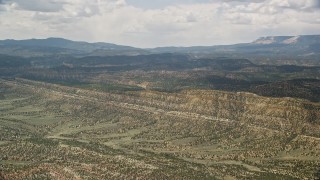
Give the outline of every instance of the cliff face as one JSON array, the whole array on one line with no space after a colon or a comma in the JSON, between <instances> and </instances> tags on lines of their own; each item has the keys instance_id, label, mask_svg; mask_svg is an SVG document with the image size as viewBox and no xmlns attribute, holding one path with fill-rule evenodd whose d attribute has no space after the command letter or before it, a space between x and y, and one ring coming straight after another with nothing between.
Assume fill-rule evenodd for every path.
<instances>
[{"instance_id":1,"label":"cliff face","mask_svg":"<svg viewBox=\"0 0 320 180\"><path fill-rule=\"evenodd\" d=\"M184 91L180 94L167 94L155 92L142 92L140 95L151 100L157 104L155 100L161 100L169 103L162 108L169 107L174 110L178 110L208 115L220 118L238 121L276 130L286 130L291 133L302 133L314 136L320 137L320 132L316 131L320 126L320 104L292 98L271 98L259 96L249 93L237 92L239 93L233 93L218 91L192 90Z\"/></svg>"},{"instance_id":2,"label":"cliff face","mask_svg":"<svg viewBox=\"0 0 320 180\"><path fill-rule=\"evenodd\" d=\"M45 83L41 83L19 79L20 82L37 88L34 89L36 93L44 93L48 96L48 92L39 90L39 87L69 94L68 96L80 98L84 99L91 98L102 101L123 106L129 105L138 109L151 111L172 112L170 111L208 116L220 119L224 119L261 127L279 131L284 131L288 133L308 135L316 137L320 137L320 103L315 103L304 100L291 98L275 98L259 96L251 93L239 92L235 93L229 92L210 90L185 90L179 93L168 93L153 91L146 91L130 92L123 94L105 93L62 86Z\"/></svg>"},{"instance_id":3,"label":"cliff face","mask_svg":"<svg viewBox=\"0 0 320 180\"><path fill-rule=\"evenodd\" d=\"M259 38L252 43L253 44L265 44L263 45L272 44L278 44L297 45L307 45L318 44L320 37L319 35L303 35L301 36L271 36L263 37Z\"/></svg>"}]
</instances>

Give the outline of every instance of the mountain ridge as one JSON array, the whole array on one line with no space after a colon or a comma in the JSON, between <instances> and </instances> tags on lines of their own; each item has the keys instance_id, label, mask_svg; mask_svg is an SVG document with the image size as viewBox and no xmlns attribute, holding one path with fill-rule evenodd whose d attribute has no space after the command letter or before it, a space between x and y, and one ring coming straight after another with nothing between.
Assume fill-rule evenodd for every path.
<instances>
[{"instance_id":1,"label":"mountain ridge","mask_svg":"<svg viewBox=\"0 0 320 180\"><path fill-rule=\"evenodd\" d=\"M96 55L94 54L99 54L102 56L107 55L105 56L112 55L133 55L143 53L143 50L141 49L129 46L119 45L114 44L110 43L99 42L91 43L83 41L74 41L62 38L51 37L44 39L34 39L16 40L10 39L4 40L0 40L0 54L15 55L29 57L49 56L58 55L67 55L86 56L91 54Z\"/></svg>"},{"instance_id":2,"label":"mountain ridge","mask_svg":"<svg viewBox=\"0 0 320 180\"><path fill-rule=\"evenodd\" d=\"M64 38L58 37L50 37L43 39L37 39L37 38L17 40L15 39L6 39L0 40L0 45L12 45L31 46L35 46L42 45L55 47L57 46L61 47L62 46L68 46L69 44L76 43L83 45L92 45L99 46L103 48L109 48L109 49L122 47L121 48L147 49L170 48L193 48L191 47L200 48L210 47L233 46L237 45L258 44L273 44L271 43L280 44L293 44L289 42L293 39L296 44L300 40L304 41L308 40L312 40L314 42L319 42L320 35L316 34L314 35L307 35L285 36L263 36L256 39L251 42L237 43L233 44L221 45L208 45L186 46L163 46L151 48L140 48L132 46L115 44L106 42L91 42L72 40ZM262 42L266 40L268 42Z\"/></svg>"},{"instance_id":3,"label":"mountain ridge","mask_svg":"<svg viewBox=\"0 0 320 180\"><path fill-rule=\"evenodd\" d=\"M313 43L318 43L320 39L320 35L299 35L295 36L271 36L261 37L251 43L258 44L292 44L303 43L307 41L311 41Z\"/></svg>"},{"instance_id":4,"label":"mountain ridge","mask_svg":"<svg viewBox=\"0 0 320 180\"><path fill-rule=\"evenodd\" d=\"M296 36L271 36L261 37L249 43L242 43L230 45L201 46L179 47L174 47L138 48L129 46L100 42L92 43L81 41L74 41L61 38L34 39L20 40L0 40L0 54L15 56L30 57L48 57L64 55L80 57L91 56L116 56L121 55L130 56L167 53L186 54L193 56L195 58L211 58L222 57L241 58L248 59L258 64L268 63L280 65L287 64L299 65L301 58L305 61L304 65L316 66L320 65L319 59L320 57L320 35L300 35Z\"/></svg>"},{"instance_id":5,"label":"mountain ridge","mask_svg":"<svg viewBox=\"0 0 320 180\"><path fill-rule=\"evenodd\" d=\"M10 39L2 40L0 41L0 45L8 45L29 46L37 46L58 47L62 47L70 49L81 50L85 50L86 47L88 49L86 50L91 50L92 48L97 49L113 49L117 48L128 49L135 48L133 47L121 45L118 45L110 43L100 42L91 43L83 41L75 41L62 38L54 37L48 37L50 38L42 39L32 39L18 40ZM85 47L81 47L81 46L85 46Z\"/></svg>"}]
</instances>

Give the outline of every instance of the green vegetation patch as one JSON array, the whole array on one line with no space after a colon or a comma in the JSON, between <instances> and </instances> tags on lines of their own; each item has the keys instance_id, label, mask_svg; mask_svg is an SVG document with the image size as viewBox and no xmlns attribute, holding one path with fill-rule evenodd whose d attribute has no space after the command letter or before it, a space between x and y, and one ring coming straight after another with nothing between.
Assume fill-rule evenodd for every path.
<instances>
[{"instance_id":1,"label":"green vegetation patch","mask_svg":"<svg viewBox=\"0 0 320 180\"><path fill-rule=\"evenodd\" d=\"M36 144L43 145L51 147L55 147L60 143L56 140L50 139L39 137L33 137L26 140L34 144Z\"/></svg>"},{"instance_id":2,"label":"green vegetation patch","mask_svg":"<svg viewBox=\"0 0 320 180\"><path fill-rule=\"evenodd\" d=\"M77 147L78 147L92 151L107 155L111 155L122 154L124 153L122 151L117 149L117 150L103 144L97 143L99 142L94 142L92 141L88 143L84 142L82 142L74 140L61 140L62 143L70 146Z\"/></svg>"},{"instance_id":3,"label":"green vegetation patch","mask_svg":"<svg viewBox=\"0 0 320 180\"><path fill-rule=\"evenodd\" d=\"M130 85L118 84L113 84L107 83L103 84L87 83L75 83L63 82L62 85L76 87L85 89L94 90L105 92L114 92L119 93L129 91L139 91L144 90L142 87Z\"/></svg>"}]
</instances>

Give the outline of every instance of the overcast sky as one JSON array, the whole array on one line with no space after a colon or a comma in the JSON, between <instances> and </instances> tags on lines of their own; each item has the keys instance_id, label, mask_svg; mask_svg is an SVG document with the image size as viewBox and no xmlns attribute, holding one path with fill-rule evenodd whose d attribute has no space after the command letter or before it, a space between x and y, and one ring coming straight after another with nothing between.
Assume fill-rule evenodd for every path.
<instances>
[{"instance_id":1,"label":"overcast sky","mask_svg":"<svg viewBox=\"0 0 320 180\"><path fill-rule=\"evenodd\" d=\"M92 42L105 42L142 47L207 45L230 44L241 42L249 42L261 36L280 35L320 34L320 0L220 0L0 0L0 39L18 39L60 37L75 40L82 40Z\"/></svg>"}]
</instances>

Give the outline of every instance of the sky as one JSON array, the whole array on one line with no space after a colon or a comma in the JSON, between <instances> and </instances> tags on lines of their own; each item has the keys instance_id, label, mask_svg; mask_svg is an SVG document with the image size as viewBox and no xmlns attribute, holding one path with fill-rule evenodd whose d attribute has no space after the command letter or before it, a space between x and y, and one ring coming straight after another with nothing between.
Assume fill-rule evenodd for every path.
<instances>
[{"instance_id":1,"label":"sky","mask_svg":"<svg viewBox=\"0 0 320 180\"><path fill-rule=\"evenodd\" d=\"M22 39L55 37L92 42L105 42L145 48L149 47L172 46L185 46L231 44L243 42L250 42L263 36L320 34L320 0L195 0L0 0L0 39Z\"/></svg>"}]
</instances>

